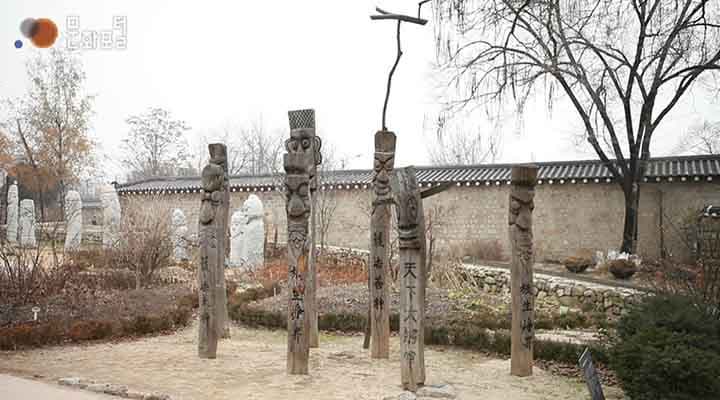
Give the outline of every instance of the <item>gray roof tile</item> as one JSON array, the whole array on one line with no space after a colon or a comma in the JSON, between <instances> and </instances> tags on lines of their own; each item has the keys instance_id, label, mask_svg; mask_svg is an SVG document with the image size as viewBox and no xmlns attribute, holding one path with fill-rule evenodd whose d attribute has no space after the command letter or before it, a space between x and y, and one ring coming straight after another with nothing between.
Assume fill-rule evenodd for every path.
<instances>
[{"instance_id":1,"label":"gray roof tile","mask_svg":"<svg viewBox=\"0 0 720 400\"><path fill-rule=\"evenodd\" d=\"M418 182L423 185L450 182L464 183L471 182L503 182L510 179L510 171L513 164L484 164L486 165L416 167ZM657 181L662 178L677 177L710 177L720 175L720 155L705 155L701 156L690 156L655 158L649 160L645 177L649 181ZM546 181L575 180L604 181L613 178L611 174L599 160L543 162L534 163L539 167L538 179ZM200 188L200 177L162 177L117 185L118 192L176 191L196 190ZM339 170L325 173L321 178L321 183L330 186L342 185L352 187L371 183L373 170ZM233 190L268 189L280 183L283 175L264 175L250 176L230 176L230 185Z\"/></svg>"}]
</instances>

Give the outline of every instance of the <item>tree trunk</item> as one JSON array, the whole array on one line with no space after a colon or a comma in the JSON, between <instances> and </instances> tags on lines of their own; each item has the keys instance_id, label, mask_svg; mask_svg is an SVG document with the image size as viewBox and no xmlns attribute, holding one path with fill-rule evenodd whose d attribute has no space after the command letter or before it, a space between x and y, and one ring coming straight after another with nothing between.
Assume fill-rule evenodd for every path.
<instances>
[{"instance_id":1,"label":"tree trunk","mask_svg":"<svg viewBox=\"0 0 720 400\"><path fill-rule=\"evenodd\" d=\"M637 250L638 221L639 217L639 196L640 192L638 183L631 183L623 186L623 191L625 203L625 209L623 233L623 238L621 246L621 252L631 254L636 254Z\"/></svg>"}]
</instances>

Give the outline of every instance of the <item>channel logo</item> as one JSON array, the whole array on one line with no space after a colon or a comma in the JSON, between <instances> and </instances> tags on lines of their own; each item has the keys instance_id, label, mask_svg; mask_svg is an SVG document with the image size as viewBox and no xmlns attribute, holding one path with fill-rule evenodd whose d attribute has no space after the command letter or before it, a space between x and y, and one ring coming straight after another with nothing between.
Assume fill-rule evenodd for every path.
<instances>
[{"instance_id":1,"label":"channel logo","mask_svg":"<svg viewBox=\"0 0 720 400\"><path fill-rule=\"evenodd\" d=\"M54 44L58 36L58 27L53 21L47 18L26 18L20 25L20 31L24 37L30 40L35 47L42 48L49 48ZM22 48L24 44L22 40L16 40L14 44L17 49Z\"/></svg>"}]
</instances>

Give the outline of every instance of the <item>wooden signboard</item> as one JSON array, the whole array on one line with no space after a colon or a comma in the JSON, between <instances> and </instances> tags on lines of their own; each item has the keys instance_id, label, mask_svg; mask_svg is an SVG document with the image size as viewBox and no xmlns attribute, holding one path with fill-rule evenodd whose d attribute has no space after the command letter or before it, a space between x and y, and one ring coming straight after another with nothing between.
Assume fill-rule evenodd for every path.
<instances>
[{"instance_id":1,"label":"wooden signboard","mask_svg":"<svg viewBox=\"0 0 720 400\"><path fill-rule=\"evenodd\" d=\"M594 366L590 353L589 348L585 348L579 359L579 365L581 369L589 391L591 395L591 400L605 400L604 394L601 385L597 371Z\"/></svg>"}]
</instances>

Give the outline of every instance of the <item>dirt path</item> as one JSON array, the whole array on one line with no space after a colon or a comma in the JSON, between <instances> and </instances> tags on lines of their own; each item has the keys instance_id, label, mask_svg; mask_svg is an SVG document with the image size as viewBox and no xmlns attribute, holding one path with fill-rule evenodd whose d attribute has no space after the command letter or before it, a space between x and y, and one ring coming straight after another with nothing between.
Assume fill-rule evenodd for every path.
<instances>
[{"instance_id":1,"label":"dirt path","mask_svg":"<svg viewBox=\"0 0 720 400\"><path fill-rule=\"evenodd\" d=\"M320 400L351 399L378 399L400 393L398 347L397 337L391 341L391 359L371 362L367 351L362 350L362 338L326 335L321 336L321 348L311 350L311 375L306 377L288 376L285 372L285 331L252 330L235 327L232 331L232 339L222 341L219 346L219 358L215 360L201 360L196 355L196 327L191 327L175 334L129 342L59 347L20 352L0 352L0 372L23 376L41 375L54 382L61 377L80 377L104 383L122 384L139 391L160 391L170 394L174 400L294 399ZM460 399L508 400L563 399L583 400L589 398L582 382L553 376L537 368L534 377L518 378L509 376L509 361L489 358L470 351L432 346L426 352L428 384L448 383L454 386ZM618 390L611 388L606 391L607 399L621 399Z\"/></svg>"},{"instance_id":2,"label":"dirt path","mask_svg":"<svg viewBox=\"0 0 720 400\"><path fill-rule=\"evenodd\" d=\"M113 397L91 393L65 388L33 380L16 378L11 376L0 374L0 398L10 400L113 400Z\"/></svg>"}]
</instances>

